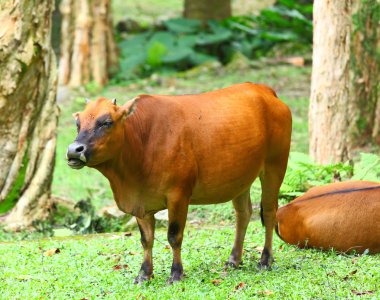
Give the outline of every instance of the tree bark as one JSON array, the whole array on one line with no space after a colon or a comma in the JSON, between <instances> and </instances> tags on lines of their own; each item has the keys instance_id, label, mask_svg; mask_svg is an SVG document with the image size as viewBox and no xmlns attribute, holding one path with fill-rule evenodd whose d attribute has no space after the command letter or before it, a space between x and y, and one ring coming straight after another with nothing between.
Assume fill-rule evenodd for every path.
<instances>
[{"instance_id":1,"label":"tree bark","mask_svg":"<svg viewBox=\"0 0 380 300\"><path fill-rule=\"evenodd\" d=\"M350 151L348 126L352 118L352 103L350 103L350 44L352 25L351 11L352 5L351 1L343 0L332 1L323 0L314 2L313 19L314 26L313 45L313 63L309 117L310 155L319 163L324 164L348 160Z\"/></svg>"},{"instance_id":2,"label":"tree bark","mask_svg":"<svg viewBox=\"0 0 380 300\"><path fill-rule=\"evenodd\" d=\"M351 142L353 146L361 146L373 140L380 145L380 51L380 3L376 0L363 0L357 2L353 9L353 31L351 60L352 84L352 95L355 106L355 118L351 124L352 138Z\"/></svg>"},{"instance_id":3,"label":"tree bark","mask_svg":"<svg viewBox=\"0 0 380 300\"><path fill-rule=\"evenodd\" d=\"M207 1L201 0L185 0L184 9L184 16L185 18L201 20L204 24L208 20L212 19L217 20L222 20L231 16L231 0L211 0Z\"/></svg>"},{"instance_id":4,"label":"tree bark","mask_svg":"<svg viewBox=\"0 0 380 300\"><path fill-rule=\"evenodd\" d=\"M68 85L72 87L78 87L93 81L101 87L107 83L112 73L116 72L118 67L117 56L117 50L112 31L111 9L110 0L61 0L60 10L62 15L61 48L61 52L59 72L59 83L62 85Z\"/></svg>"},{"instance_id":5,"label":"tree bark","mask_svg":"<svg viewBox=\"0 0 380 300\"><path fill-rule=\"evenodd\" d=\"M379 85L380 77L380 55L377 49L380 42L380 3L375 0L348 0L330 1L325 0L314 2L314 24L313 65L311 95L309 113L310 155L319 163L325 164L345 161L351 158L353 148L376 141L380 146L380 89Z\"/></svg>"},{"instance_id":6,"label":"tree bark","mask_svg":"<svg viewBox=\"0 0 380 300\"><path fill-rule=\"evenodd\" d=\"M6 222L8 227L15 228L30 226L33 221L46 218L49 212L50 204L50 190L55 156L56 136L56 130L58 115L58 109L55 101L57 77L55 57L51 45L51 16L55 1L42 0L37 2L25 0L16 1L10 0L3 0L0 5L0 150L0 205L0 214L3 214L2 220ZM4 217L4 213L15 201L16 205Z\"/></svg>"}]
</instances>

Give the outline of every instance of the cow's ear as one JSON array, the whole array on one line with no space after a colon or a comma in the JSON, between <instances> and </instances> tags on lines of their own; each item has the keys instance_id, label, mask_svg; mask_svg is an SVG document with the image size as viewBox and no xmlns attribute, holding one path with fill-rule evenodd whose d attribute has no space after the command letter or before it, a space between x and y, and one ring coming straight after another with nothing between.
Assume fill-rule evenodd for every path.
<instances>
[{"instance_id":1,"label":"cow's ear","mask_svg":"<svg viewBox=\"0 0 380 300\"><path fill-rule=\"evenodd\" d=\"M71 115L75 118L73 119L78 119L79 118L79 114L81 113L78 112L76 112Z\"/></svg>"},{"instance_id":2,"label":"cow's ear","mask_svg":"<svg viewBox=\"0 0 380 300\"><path fill-rule=\"evenodd\" d=\"M123 117L125 118L133 114L136 109L138 102L138 97L135 98L127 102L122 108L123 113Z\"/></svg>"}]
</instances>

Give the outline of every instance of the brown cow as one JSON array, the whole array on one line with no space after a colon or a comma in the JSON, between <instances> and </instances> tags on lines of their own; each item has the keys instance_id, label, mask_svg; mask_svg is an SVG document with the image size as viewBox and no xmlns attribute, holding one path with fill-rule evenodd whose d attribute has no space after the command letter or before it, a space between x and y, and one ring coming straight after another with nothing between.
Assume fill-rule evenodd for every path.
<instances>
[{"instance_id":1,"label":"brown cow","mask_svg":"<svg viewBox=\"0 0 380 300\"><path fill-rule=\"evenodd\" d=\"M380 183L364 181L349 181L345 182L335 183L324 186L312 188L302 196L279 209L277 213L277 221L276 230L279 237L288 243L296 245L302 248L307 247L311 247L326 250L333 248L338 251L343 252L348 252L354 250L359 253L363 253L367 248L371 254L380 252Z\"/></svg>"},{"instance_id":2,"label":"brown cow","mask_svg":"<svg viewBox=\"0 0 380 300\"><path fill-rule=\"evenodd\" d=\"M117 106L115 101L110 101L103 98L88 103L84 111L76 114L78 135L74 143L69 146L67 154L68 164L73 168L80 168L86 165L95 168L108 178L118 207L123 211L136 216L141 234L141 240L144 250L144 260L135 282L139 283L152 277L153 272L152 255L155 222L154 213L167 208L169 216L168 240L173 250L173 262L169 282L180 280L183 274L181 258L181 245L189 204L213 204L226 202L232 199L237 219L235 243L227 263L236 267L241 263L243 242L252 211L250 196L250 187L256 177L260 176L263 191L261 203L265 229L265 245L260 262L261 266L268 267L272 261L272 239L276 213L278 192L286 170L290 144L291 128L291 114L287 106L279 100L273 90L263 85L244 83L216 91L195 95L170 96L162 95L141 95L121 107Z\"/></svg>"}]
</instances>

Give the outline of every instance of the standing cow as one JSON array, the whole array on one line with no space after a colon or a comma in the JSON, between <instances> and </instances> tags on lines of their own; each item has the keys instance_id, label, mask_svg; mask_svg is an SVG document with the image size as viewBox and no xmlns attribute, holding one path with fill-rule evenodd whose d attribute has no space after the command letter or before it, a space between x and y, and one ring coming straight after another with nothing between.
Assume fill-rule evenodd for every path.
<instances>
[{"instance_id":1,"label":"standing cow","mask_svg":"<svg viewBox=\"0 0 380 300\"><path fill-rule=\"evenodd\" d=\"M273 259L272 250L272 239L278 202L278 192L285 173L289 153L291 133L291 114L287 106L279 100L273 90L263 85L244 83L215 91L196 95L169 96L165 95L141 95L120 107L116 105L116 100L111 101L103 98L88 103L84 111L75 115L77 121L78 135L73 144L68 147L67 156L69 166L76 169L86 166L99 170L109 181L117 204L120 209L135 216L139 225L144 253L144 260L135 282L140 283L151 278L153 273L152 254L155 224L154 213L167 208L169 215L168 239L173 251L173 260L169 282L180 280L183 274L181 247L189 204L210 204L223 203L232 200L236 213L236 234L232 251L227 263L236 267L241 263L243 242L252 211L250 195L250 188L256 177L260 177L262 188L262 213L265 230L265 243L260 263L264 267L269 267Z\"/></svg>"},{"instance_id":2,"label":"standing cow","mask_svg":"<svg viewBox=\"0 0 380 300\"><path fill-rule=\"evenodd\" d=\"M281 239L288 243L296 245L302 248L307 247L311 247L325 250L334 249L341 252L355 251L362 254L367 248L371 254L380 252L380 183L364 181L348 181L312 188L304 194L278 210L276 230Z\"/></svg>"}]
</instances>

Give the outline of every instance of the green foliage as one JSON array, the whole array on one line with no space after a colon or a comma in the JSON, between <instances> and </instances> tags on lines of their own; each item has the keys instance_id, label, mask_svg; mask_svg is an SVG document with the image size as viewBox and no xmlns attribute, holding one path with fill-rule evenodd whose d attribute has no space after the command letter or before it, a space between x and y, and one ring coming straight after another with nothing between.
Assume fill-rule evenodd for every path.
<instances>
[{"instance_id":1,"label":"green foliage","mask_svg":"<svg viewBox=\"0 0 380 300\"><path fill-rule=\"evenodd\" d=\"M354 166L354 175L351 180L361 180L376 181L380 181L380 156L375 154L367 153L361 153L359 162L357 162Z\"/></svg>"},{"instance_id":2,"label":"green foliage","mask_svg":"<svg viewBox=\"0 0 380 300\"><path fill-rule=\"evenodd\" d=\"M164 24L167 28L168 30L172 32L181 34L186 33L197 33L200 29L201 31L201 22L198 20L184 19L178 18L176 19L171 19L164 22Z\"/></svg>"},{"instance_id":3,"label":"green foliage","mask_svg":"<svg viewBox=\"0 0 380 300\"><path fill-rule=\"evenodd\" d=\"M349 163L350 162L326 165L318 165L311 161L310 157L304 153L292 152L290 155L287 171L281 188L280 195L282 197L289 200L301 195L311 187L323 185L331 183L335 181L358 180L380 181L380 156L378 155L367 153L361 153L360 158L353 166Z\"/></svg>"},{"instance_id":4,"label":"green foliage","mask_svg":"<svg viewBox=\"0 0 380 300\"><path fill-rule=\"evenodd\" d=\"M73 231L74 234L89 234L96 233L122 231L125 226L125 220L121 218L115 218L113 219L106 217L96 215L94 207L90 199L81 200L74 206L78 211L78 213L69 217L66 221L66 227Z\"/></svg>"},{"instance_id":5,"label":"green foliage","mask_svg":"<svg viewBox=\"0 0 380 300\"><path fill-rule=\"evenodd\" d=\"M121 52L121 69L114 80L119 81L134 79L139 76L147 76L156 71L171 70L181 71L212 60L217 60L223 63L228 63L235 52L240 52L249 58L257 58L267 54L274 46L287 43L294 44L292 50L304 48L310 49L312 38L312 23L309 19L312 7L311 5L301 5L292 0L283 0L274 6L262 11L259 16L239 16L229 18L221 22L209 21L206 27L202 27L200 21L180 18L166 20L163 24L164 28L157 31L151 30L133 36L121 41L119 45Z\"/></svg>"}]
</instances>

